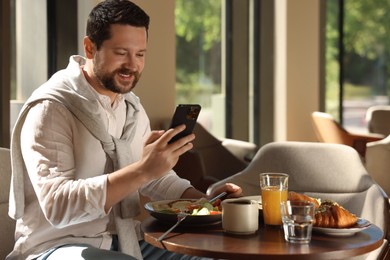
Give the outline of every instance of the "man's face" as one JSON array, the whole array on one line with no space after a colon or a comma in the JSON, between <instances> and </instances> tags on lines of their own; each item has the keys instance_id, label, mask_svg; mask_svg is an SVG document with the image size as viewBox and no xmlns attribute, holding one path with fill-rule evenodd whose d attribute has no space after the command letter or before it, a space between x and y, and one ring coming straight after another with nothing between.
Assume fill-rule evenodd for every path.
<instances>
[{"instance_id":1,"label":"man's face","mask_svg":"<svg viewBox=\"0 0 390 260\"><path fill-rule=\"evenodd\" d=\"M93 70L96 77L102 86L104 88L115 93L126 93L131 91L136 85L140 77L144 67L147 41L146 31L145 28L140 28L127 25L115 25L111 25L111 38L103 42L100 49L96 51L93 57L93 61L94 65Z\"/></svg>"}]
</instances>

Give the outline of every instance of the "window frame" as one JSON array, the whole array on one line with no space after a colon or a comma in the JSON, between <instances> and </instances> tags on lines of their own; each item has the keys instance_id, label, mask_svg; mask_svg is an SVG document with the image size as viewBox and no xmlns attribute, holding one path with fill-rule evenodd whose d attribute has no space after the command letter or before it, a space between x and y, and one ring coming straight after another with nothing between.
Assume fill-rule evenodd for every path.
<instances>
[{"instance_id":1,"label":"window frame","mask_svg":"<svg viewBox=\"0 0 390 260\"><path fill-rule=\"evenodd\" d=\"M1 73L0 90L0 100L1 104L0 123L0 147L4 147L9 148L10 144L10 64L11 66L10 57L10 42L11 38L10 29L10 1L3 1L0 5L0 15L1 13L0 28L2 42L1 40L0 45L0 69Z\"/></svg>"}]
</instances>

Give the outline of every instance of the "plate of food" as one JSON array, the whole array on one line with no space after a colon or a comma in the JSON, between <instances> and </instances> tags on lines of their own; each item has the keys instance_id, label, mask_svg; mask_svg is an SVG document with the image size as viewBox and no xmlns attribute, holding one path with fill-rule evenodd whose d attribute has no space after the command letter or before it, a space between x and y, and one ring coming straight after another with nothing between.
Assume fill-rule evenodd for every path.
<instances>
[{"instance_id":1,"label":"plate of food","mask_svg":"<svg viewBox=\"0 0 390 260\"><path fill-rule=\"evenodd\" d=\"M181 226L188 226L213 225L221 223L222 219L221 215L222 213L221 204L221 200L219 199L212 203L210 203L207 199L203 198L201 199L190 199L168 200L156 201L150 202L145 204L144 207L149 213L152 216L162 222L168 224L173 224L177 222L177 215L181 212L189 215L182 221Z\"/></svg>"},{"instance_id":2,"label":"plate of food","mask_svg":"<svg viewBox=\"0 0 390 260\"><path fill-rule=\"evenodd\" d=\"M368 228L371 224L369 221L362 218L358 218L356 224L350 227L346 228L329 228L323 227L313 226L313 231L332 236L351 236Z\"/></svg>"},{"instance_id":3,"label":"plate of food","mask_svg":"<svg viewBox=\"0 0 390 260\"><path fill-rule=\"evenodd\" d=\"M289 192L289 200L296 200L307 201L312 202L315 206L315 213L313 221L313 231L332 236L351 236L355 234L368 228L371 224L369 221L358 217L346 209L338 203L331 200L327 200L321 201L321 199L315 198L310 197L306 195L293 192Z\"/></svg>"}]
</instances>

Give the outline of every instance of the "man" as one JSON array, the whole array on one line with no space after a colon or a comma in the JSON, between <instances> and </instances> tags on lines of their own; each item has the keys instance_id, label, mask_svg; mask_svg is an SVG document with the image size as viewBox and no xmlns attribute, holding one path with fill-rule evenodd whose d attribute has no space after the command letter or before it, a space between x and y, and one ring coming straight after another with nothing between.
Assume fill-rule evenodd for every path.
<instances>
[{"instance_id":1,"label":"man","mask_svg":"<svg viewBox=\"0 0 390 260\"><path fill-rule=\"evenodd\" d=\"M169 140L184 129L184 125L165 131L151 131L148 118L139 100L132 91L140 77L144 67L149 23L149 17L143 10L128 0L107 0L99 4L91 11L87 24L87 35L84 39L85 58L73 55L66 69L58 72L34 92L22 109L14 130L11 143L13 176L10 200L10 215L17 220L15 247L7 259L58 259L61 255L69 259L142 259L139 242L142 238L138 222L133 219L139 212L138 192L155 200L181 198L198 198L207 196L192 187L188 181L180 178L171 170L181 155L192 148L193 133L168 145ZM233 196L239 196L242 189L232 184L228 184L215 190L210 196L226 190Z\"/></svg>"}]
</instances>

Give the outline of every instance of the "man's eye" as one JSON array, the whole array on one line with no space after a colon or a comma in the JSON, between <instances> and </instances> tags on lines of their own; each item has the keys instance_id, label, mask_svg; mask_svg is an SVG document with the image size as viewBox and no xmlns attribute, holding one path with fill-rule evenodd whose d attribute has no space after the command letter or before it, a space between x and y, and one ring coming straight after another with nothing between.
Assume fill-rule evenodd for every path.
<instances>
[{"instance_id":1,"label":"man's eye","mask_svg":"<svg viewBox=\"0 0 390 260\"><path fill-rule=\"evenodd\" d=\"M121 55L122 56L126 55L126 52L116 52L117 55Z\"/></svg>"},{"instance_id":2,"label":"man's eye","mask_svg":"<svg viewBox=\"0 0 390 260\"><path fill-rule=\"evenodd\" d=\"M145 55L145 53L138 53L137 56L140 57L144 57Z\"/></svg>"}]
</instances>

